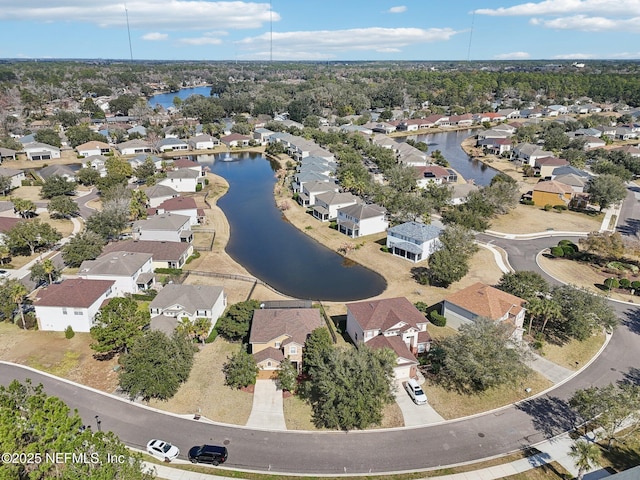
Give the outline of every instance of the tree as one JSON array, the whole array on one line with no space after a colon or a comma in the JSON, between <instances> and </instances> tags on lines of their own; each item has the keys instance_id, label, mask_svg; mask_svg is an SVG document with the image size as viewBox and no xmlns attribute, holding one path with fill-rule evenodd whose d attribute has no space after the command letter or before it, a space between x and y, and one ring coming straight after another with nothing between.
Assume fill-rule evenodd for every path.
<instances>
[{"instance_id":1,"label":"tree","mask_svg":"<svg viewBox=\"0 0 640 480\"><path fill-rule=\"evenodd\" d=\"M326 327L320 327L313 330L305 342L305 346L303 350L303 371L308 374L312 370L319 367L324 362L326 357L332 350L334 343L329 331Z\"/></svg>"},{"instance_id":2,"label":"tree","mask_svg":"<svg viewBox=\"0 0 640 480\"><path fill-rule=\"evenodd\" d=\"M77 203L71 198L63 195L64 196L58 196L51 198L47 206L47 209L51 215L64 218L75 215L79 214L79 207Z\"/></svg>"},{"instance_id":3,"label":"tree","mask_svg":"<svg viewBox=\"0 0 640 480\"><path fill-rule=\"evenodd\" d=\"M523 362L523 352L511 345L510 334L507 326L503 323L497 323L487 318L479 317L473 323L461 325L458 335L448 337L439 342L430 350L429 354L437 381L444 386L465 394L476 393L510 383L515 384L529 374L530 370Z\"/></svg>"},{"instance_id":4,"label":"tree","mask_svg":"<svg viewBox=\"0 0 640 480\"><path fill-rule=\"evenodd\" d=\"M231 340L239 340L244 338L248 335L251 320L253 315L253 311L260 308L260 302L256 300L247 300L249 301L240 302L230 306L224 316L219 319L216 325L218 332L222 335Z\"/></svg>"},{"instance_id":5,"label":"tree","mask_svg":"<svg viewBox=\"0 0 640 480\"><path fill-rule=\"evenodd\" d=\"M429 182L424 190L422 190L422 195L428 202L431 207L437 211L441 211L446 206L450 203L453 193L453 186L445 184L439 185L434 182Z\"/></svg>"},{"instance_id":6,"label":"tree","mask_svg":"<svg viewBox=\"0 0 640 480\"><path fill-rule=\"evenodd\" d=\"M96 316L94 326L89 330L94 342L90 345L93 350L108 357L122 352L126 354L137 338L143 335L143 327L149 324L150 316L148 311L139 309L137 303L130 297L123 298L115 297L110 300L108 304L100 308Z\"/></svg>"},{"instance_id":7,"label":"tree","mask_svg":"<svg viewBox=\"0 0 640 480\"><path fill-rule=\"evenodd\" d=\"M105 243L103 237L92 231L86 230L72 237L62 248L62 256L65 264L73 268L77 268L86 260L93 260L99 256L102 252L103 247Z\"/></svg>"},{"instance_id":8,"label":"tree","mask_svg":"<svg viewBox=\"0 0 640 480\"><path fill-rule=\"evenodd\" d=\"M540 296L544 296L549 293L550 288L548 283L539 273L531 271L517 271L503 274L496 288L521 298L527 301L529 301Z\"/></svg>"},{"instance_id":9,"label":"tree","mask_svg":"<svg viewBox=\"0 0 640 480\"><path fill-rule=\"evenodd\" d=\"M296 369L288 358L284 358L280 363L279 367L277 371L277 382L280 389L285 391L294 392L296 387L298 373Z\"/></svg>"},{"instance_id":10,"label":"tree","mask_svg":"<svg viewBox=\"0 0 640 480\"><path fill-rule=\"evenodd\" d=\"M7 176L0 175L0 189L2 192L3 196L7 196L6 195L11 189L11 178Z\"/></svg>"},{"instance_id":11,"label":"tree","mask_svg":"<svg viewBox=\"0 0 640 480\"><path fill-rule=\"evenodd\" d=\"M103 142L107 141L103 135L95 131L91 130L87 124L81 124L83 125L72 126L66 129L65 134L70 145L70 146L74 148L90 141L96 141Z\"/></svg>"},{"instance_id":12,"label":"tree","mask_svg":"<svg viewBox=\"0 0 640 480\"><path fill-rule=\"evenodd\" d=\"M449 225L440 236L440 241L443 246L429 257L429 270L428 277L431 284L446 287L463 278L469 272L469 261L478 248L475 244L473 235L470 230L458 225Z\"/></svg>"},{"instance_id":13,"label":"tree","mask_svg":"<svg viewBox=\"0 0 640 480\"><path fill-rule=\"evenodd\" d=\"M143 190L136 189L131 192L130 207L129 207L131 219L136 220L142 219L147 217L147 210L148 198L146 194Z\"/></svg>"},{"instance_id":14,"label":"tree","mask_svg":"<svg viewBox=\"0 0 640 480\"><path fill-rule=\"evenodd\" d=\"M161 331L151 330L136 338L131 347L130 352L124 355L122 362L123 368L119 376L119 381L121 389L128 394L131 400L141 396L144 401L148 401L152 398L166 400L174 396L183 382L187 380L193 364L194 354L197 349L188 338L183 335L177 334L169 337Z\"/></svg>"},{"instance_id":15,"label":"tree","mask_svg":"<svg viewBox=\"0 0 640 480\"><path fill-rule=\"evenodd\" d=\"M543 334L549 320L558 320L562 318L562 310L560 306L553 298L541 297L536 298L533 298L527 302L527 310L530 316L529 334L531 331L534 318L543 321L539 332Z\"/></svg>"},{"instance_id":16,"label":"tree","mask_svg":"<svg viewBox=\"0 0 640 480\"><path fill-rule=\"evenodd\" d=\"M319 427L348 430L366 428L381 421L383 408L395 400L392 389L394 375L393 370L396 358L395 353L389 349L373 349L361 344L355 351L333 348L321 364L312 368L310 372L311 378L310 399L313 410L313 421Z\"/></svg>"},{"instance_id":17,"label":"tree","mask_svg":"<svg viewBox=\"0 0 640 480\"><path fill-rule=\"evenodd\" d=\"M154 162L151 157L147 157L144 162L134 169L133 173L137 178L145 183L150 179L153 178L156 173L156 166Z\"/></svg>"},{"instance_id":18,"label":"tree","mask_svg":"<svg viewBox=\"0 0 640 480\"><path fill-rule=\"evenodd\" d=\"M624 242L620 233L616 232L611 233L607 232L601 232L595 231L588 234L586 238L580 239L579 243L582 249L606 259L612 259L617 260L623 258L625 251L625 247Z\"/></svg>"},{"instance_id":19,"label":"tree","mask_svg":"<svg viewBox=\"0 0 640 480\"><path fill-rule=\"evenodd\" d=\"M82 420L76 411L72 411L61 399L45 394L42 384L34 387L28 379L24 384L14 380L8 386L0 385L0 429L3 433L0 439L0 447L3 452L23 452L41 455L42 461L33 464L4 462L0 476L4 479L20 479L41 480L56 478L64 478L70 480L152 480L156 475L149 473L144 473L147 468L143 466L140 454L131 452L112 432L93 431L87 428L82 428ZM59 452L74 455L78 458L88 458L88 462L75 462L55 463L45 460L45 453ZM124 462L107 462L107 454L112 458L122 456Z\"/></svg>"},{"instance_id":20,"label":"tree","mask_svg":"<svg viewBox=\"0 0 640 480\"><path fill-rule=\"evenodd\" d=\"M104 205L103 210L94 213L86 220L86 229L100 235L105 241L110 238L115 238L125 229L128 221L129 209L129 199L126 199L126 205L112 204L108 204Z\"/></svg>"},{"instance_id":21,"label":"tree","mask_svg":"<svg viewBox=\"0 0 640 480\"><path fill-rule=\"evenodd\" d=\"M640 429L640 385L632 384L611 384L601 387L591 387L576 391L569 401L570 406L576 411L583 421L588 422L592 430L601 430L600 436L607 441L607 450L617 440L622 440Z\"/></svg>"},{"instance_id":22,"label":"tree","mask_svg":"<svg viewBox=\"0 0 640 480\"><path fill-rule=\"evenodd\" d=\"M54 130L50 128L44 128L40 129L35 133L34 138L37 142L43 143L54 146L60 148L62 144L59 134Z\"/></svg>"},{"instance_id":23,"label":"tree","mask_svg":"<svg viewBox=\"0 0 640 480\"><path fill-rule=\"evenodd\" d=\"M590 203L599 205L601 211L606 208L623 200L626 196L627 191L624 181L620 178L614 175L608 174L603 174L590 179L585 188L585 192L589 194L589 199Z\"/></svg>"},{"instance_id":24,"label":"tree","mask_svg":"<svg viewBox=\"0 0 640 480\"><path fill-rule=\"evenodd\" d=\"M597 466L601 455L599 446L597 444L584 440L577 440L572 444L569 456L574 459L574 463L578 471L577 480L581 480L584 478L584 474L593 468Z\"/></svg>"},{"instance_id":25,"label":"tree","mask_svg":"<svg viewBox=\"0 0 640 480\"><path fill-rule=\"evenodd\" d=\"M29 292L25 286L21 282L17 280L9 280L9 288L8 292L11 299L16 306L20 314L22 327L26 330L26 324L24 315L24 311L22 307L24 300Z\"/></svg>"},{"instance_id":26,"label":"tree","mask_svg":"<svg viewBox=\"0 0 640 480\"><path fill-rule=\"evenodd\" d=\"M229 358L222 368L225 375L225 384L233 388L241 388L255 384L259 369L253 356L247 352L243 347Z\"/></svg>"},{"instance_id":27,"label":"tree","mask_svg":"<svg viewBox=\"0 0 640 480\"><path fill-rule=\"evenodd\" d=\"M37 262L31 267L30 272L30 279L38 284L43 282L47 282L51 284L61 276L61 272L56 266L51 259L46 259L41 262Z\"/></svg>"},{"instance_id":28,"label":"tree","mask_svg":"<svg viewBox=\"0 0 640 480\"><path fill-rule=\"evenodd\" d=\"M13 253L24 253L29 252L30 255L34 255L36 250L40 248L49 248L61 239L62 235L49 224L41 222L39 218L28 221L20 221L4 234L6 245L10 248Z\"/></svg>"},{"instance_id":29,"label":"tree","mask_svg":"<svg viewBox=\"0 0 640 480\"><path fill-rule=\"evenodd\" d=\"M25 199L14 197L10 197L10 201L14 204L14 212L22 218L30 218L34 217L37 209L37 207L33 201L29 199Z\"/></svg>"},{"instance_id":30,"label":"tree","mask_svg":"<svg viewBox=\"0 0 640 480\"><path fill-rule=\"evenodd\" d=\"M136 103L138 97L130 94L123 94L118 97L114 98L109 101L109 109L111 113L115 114L119 113L125 116L129 114L129 110L133 108Z\"/></svg>"},{"instance_id":31,"label":"tree","mask_svg":"<svg viewBox=\"0 0 640 480\"><path fill-rule=\"evenodd\" d=\"M41 189L40 196L46 199L50 199L57 196L72 195L75 193L76 183L58 175L54 175L46 179Z\"/></svg>"},{"instance_id":32,"label":"tree","mask_svg":"<svg viewBox=\"0 0 640 480\"><path fill-rule=\"evenodd\" d=\"M615 312L603 296L595 295L585 290L567 285L553 287L551 294L552 298L560 305L562 312L562 320L553 328L558 333L582 341L587 340L597 329L605 329L612 331L618 322Z\"/></svg>"},{"instance_id":33,"label":"tree","mask_svg":"<svg viewBox=\"0 0 640 480\"><path fill-rule=\"evenodd\" d=\"M96 169L89 167L84 167L79 169L76 175L77 180L79 184L87 186L90 185L95 185L100 178L100 173Z\"/></svg>"}]
</instances>

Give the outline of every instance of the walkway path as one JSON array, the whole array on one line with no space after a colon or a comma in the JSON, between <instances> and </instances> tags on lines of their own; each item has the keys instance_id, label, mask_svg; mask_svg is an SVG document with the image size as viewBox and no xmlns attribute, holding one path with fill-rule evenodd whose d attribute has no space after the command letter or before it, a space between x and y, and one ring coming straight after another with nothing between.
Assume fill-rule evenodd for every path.
<instances>
[{"instance_id":1,"label":"walkway path","mask_svg":"<svg viewBox=\"0 0 640 480\"><path fill-rule=\"evenodd\" d=\"M530 352L531 358L525 361L528 366L555 384L560 383L572 376L575 372L552 362L533 352Z\"/></svg>"},{"instance_id":2,"label":"walkway path","mask_svg":"<svg viewBox=\"0 0 640 480\"><path fill-rule=\"evenodd\" d=\"M283 412L283 401L282 390L278 389L275 381L258 379L255 385L252 410L248 420L246 426L256 428L274 430L286 430L286 425Z\"/></svg>"}]
</instances>

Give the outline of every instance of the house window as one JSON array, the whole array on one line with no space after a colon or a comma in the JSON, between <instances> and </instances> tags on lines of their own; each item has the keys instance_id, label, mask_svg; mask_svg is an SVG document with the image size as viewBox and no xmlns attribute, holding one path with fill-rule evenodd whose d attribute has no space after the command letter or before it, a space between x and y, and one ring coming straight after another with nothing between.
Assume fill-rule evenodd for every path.
<instances>
[{"instance_id":1,"label":"house window","mask_svg":"<svg viewBox=\"0 0 640 480\"><path fill-rule=\"evenodd\" d=\"M67 308L65 307L63 307L62 310L63 315L67 315Z\"/></svg>"},{"instance_id":2,"label":"house window","mask_svg":"<svg viewBox=\"0 0 640 480\"><path fill-rule=\"evenodd\" d=\"M423 353L427 350L426 349L424 344L418 344L417 348L417 352L419 353Z\"/></svg>"},{"instance_id":3,"label":"house window","mask_svg":"<svg viewBox=\"0 0 640 480\"><path fill-rule=\"evenodd\" d=\"M290 346L289 353L292 354L297 354L297 346Z\"/></svg>"},{"instance_id":4,"label":"house window","mask_svg":"<svg viewBox=\"0 0 640 480\"><path fill-rule=\"evenodd\" d=\"M83 311L78 309L74 309L74 315L77 316L81 316L83 315Z\"/></svg>"},{"instance_id":5,"label":"house window","mask_svg":"<svg viewBox=\"0 0 640 480\"><path fill-rule=\"evenodd\" d=\"M281 346L281 342L275 342L275 348L280 348Z\"/></svg>"},{"instance_id":6,"label":"house window","mask_svg":"<svg viewBox=\"0 0 640 480\"><path fill-rule=\"evenodd\" d=\"M271 361L268 361L267 364L268 367L271 367L272 365Z\"/></svg>"},{"instance_id":7,"label":"house window","mask_svg":"<svg viewBox=\"0 0 640 480\"><path fill-rule=\"evenodd\" d=\"M207 315L207 311L205 310L197 310L196 315L199 317L206 317Z\"/></svg>"}]
</instances>

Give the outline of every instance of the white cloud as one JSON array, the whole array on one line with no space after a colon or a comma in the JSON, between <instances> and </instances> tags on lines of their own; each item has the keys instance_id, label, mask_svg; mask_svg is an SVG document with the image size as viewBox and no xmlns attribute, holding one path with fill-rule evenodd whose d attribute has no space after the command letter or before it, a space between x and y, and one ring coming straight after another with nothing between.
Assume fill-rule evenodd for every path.
<instances>
[{"instance_id":1,"label":"white cloud","mask_svg":"<svg viewBox=\"0 0 640 480\"><path fill-rule=\"evenodd\" d=\"M407 7L403 5L401 6L395 6L390 8L387 12L388 13L396 14L397 13L402 13L406 11L407 9Z\"/></svg>"},{"instance_id":2,"label":"white cloud","mask_svg":"<svg viewBox=\"0 0 640 480\"><path fill-rule=\"evenodd\" d=\"M132 29L195 30L208 30L216 27L230 29L248 29L259 28L271 21L277 22L282 17L276 12L270 13L268 2L259 3L239 1L223 1L211 2L203 0L132 0L126 4L126 13L124 4L107 2L101 3L84 0L32 0L18 3L14 0L0 0L0 20L40 21L45 22L79 22L106 27L126 27L127 18Z\"/></svg>"},{"instance_id":3,"label":"white cloud","mask_svg":"<svg viewBox=\"0 0 640 480\"><path fill-rule=\"evenodd\" d=\"M533 2L525 3L507 7L502 7L494 9L478 9L474 12L482 15L501 16L531 16L560 15L581 14L601 14L611 16L624 16L640 14L640 2L637 0L546 0L537 3Z\"/></svg>"},{"instance_id":4,"label":"white cloud","mask_svg":"<svg viewBox=\"0 0 640 480\"><path fill-rule=\"evenodd\" d=\"M557 18L550 20L535 18L531 20L532 24L560 30L576 30L592 32L611 31L625 31L640 32L640 17L625 19L616 19L601 17L589 17L582 15L576 15L574 16Z\"/></svg>"},{"instance_id":5,"label":"white cloud","mask_svg":"<svg viewBox=\"0 0 640 480\"><path fill-rule=\"evenodd\" d=\"M553 59L566 60L583 60L597 58L596 56L592 54L580 53L572 53L570 54L564 54L556 55L552 57Z\"/></svg>"},{"instance_id":6,"label":"white cloud","mask_svg":"<svg viewBox=\"0 0 640 480\"><path fill-rule=\"evenodd\" d=\"M319 55L324 58L331 58L348 51L389 51L399 52L402 47L429 42L446 41L458 32L448 28L421 29L417 28L388 28L372 27L359 29L285 32L273 32L273 43L274 57L283 58L315 59ZM255 56L270 43L270 34L266 33L255 37L249 37L237 42L238 46L246 50L254 50ZM304 51L305 58L297 54ZM294 53L296 57L290 57L288 53Z\"/></svg>"},{"instance_id":7,"label":"white cloud","mask_svg":"<svg viewBox=\"0 0 640 480\"><path fill-rule=\"evenodd\" d=\"M221 39L211 36L204 35L206 36L199 37L187 38L183 38L179 39L179 43L187 45L199 46L206 45L218 45L222 43Z\"/></svg>"},{"instance_id":8,"label":"white cloud","mask_svg":"<svg viewBox=\"0 0 640 480\"><path fill-rule=\"evenodd\" d=\"M515 52L500 54L494 56L494 59L499 60L519 60L528 59L530 58L530 54L526 52L520 52Z\"/></svg>"},{"instance_id":9,"label":"white cloud","mask_svg":"<svg viewBox=\"0 0 640 480\"><path fill-rule=\"evenodd\" d=\"M153 41L158 41L165 40L168 38L168 34L165 34L157 32L152 32L142 36L143 41L144 40Z\"/></svg>"}]
</instances>

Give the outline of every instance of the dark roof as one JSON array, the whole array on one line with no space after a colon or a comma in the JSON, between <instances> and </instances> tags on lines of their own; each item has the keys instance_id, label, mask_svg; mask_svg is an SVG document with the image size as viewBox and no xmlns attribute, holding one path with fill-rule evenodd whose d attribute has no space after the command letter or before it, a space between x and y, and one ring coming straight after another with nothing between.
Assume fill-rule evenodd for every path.
<instances>
[{"instance_id":1,"label":"dark roof","mask_svg":"<svg viewBox=\"0 0 640 480\"><path fill-rule=\"evenodd\" d=\"M406 297L397 297L388 299L372 300L346 304L347 308L354 317L363 330L386 330L401 321L413 326L427 322L425 317Z\"/></svg>"},{"instance_id":2,"label":"dark roof","mask_svg":"<svg viewBox=\"0 0 640 480\"><path fill-rule=\"evenodd\" d=\"M115 282L110 280L91 280L79 278L77 279L68 279L58 284L53 284L39 291L33 305L40 306L88 308L94 303L112 287Z\"/></svg>"},{"instance_id":3,"label":"dark roof","mask_svg":"<svg viewBox=\"0 0 640 480\"><path fill-rule=\"evenodd\" d=\"M300 308L298 309L259 309L254 311L251 327L250 336L250 343L265 343L278 337L284 335L289 336L291 340L300 344L304 344L308 335L314 330L325 325L321 317L319 309L309 308Z\"/></svg>"},{"instance_id":4,"label":"dark roof","mask_svg":"<svg viewBox=\"0 0 640 480\"><path fill-rule=\"evenodd\" d=\"M192 197L182 197L178 196L178 197L169 198L161 203L157 208L159 209L163 209L167 211L171 211L191 209L196 209L197 205L195 201Z\"/></svg>"},{"instance_id":5,"label":"dark roof","mask_svg":"<svg viewBox=\"0 0 640 480\"><path fill-rule=\"evenodd\" d=\"M390 349L399 357L406 359L409 363L413 363L417 364L418 362L414 355L411 352L400 336L392 336L378 335L367 342L366 345L373 349L379 349L386 348Z\"/></svg>"}]
</instances>

